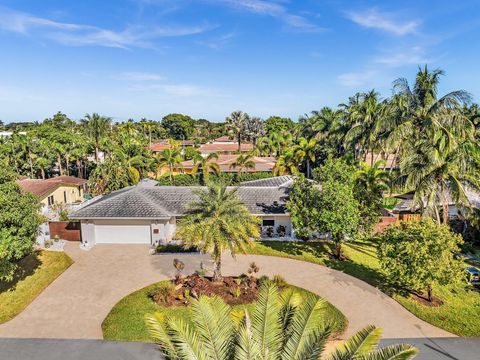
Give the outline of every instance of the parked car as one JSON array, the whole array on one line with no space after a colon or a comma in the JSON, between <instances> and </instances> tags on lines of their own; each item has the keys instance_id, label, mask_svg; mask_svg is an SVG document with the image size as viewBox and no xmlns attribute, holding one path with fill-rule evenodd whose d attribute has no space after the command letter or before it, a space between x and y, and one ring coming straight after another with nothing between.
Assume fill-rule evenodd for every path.
<instances>
[{"instance_id":1,"label":"parked car","mask_svg":"<svg viewBox=\"0 0 480 360\"><path fill-rule=\"evenodd\" d=\"M468 267L464 270L466 270L467 276L467 281L471 284L476 286L480 286L480 271L478 268L472 267Z\"/></svg>"}]
</instances>

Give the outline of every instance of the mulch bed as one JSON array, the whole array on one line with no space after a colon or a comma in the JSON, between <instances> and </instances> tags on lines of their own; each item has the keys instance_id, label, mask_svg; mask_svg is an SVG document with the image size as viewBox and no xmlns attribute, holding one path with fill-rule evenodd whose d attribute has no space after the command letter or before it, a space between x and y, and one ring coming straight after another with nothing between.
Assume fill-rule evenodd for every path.
<instances>
[{"instance_id":1,"label":"mulch bed","mask_svg":"<svg viewBox=\"0 0 480 360\"><path fill-rule=\"evenodd\" d=\"M166 306L188 306L191 302L192 298L196 299L203 295L210 296L216 295L222 298L227 304L232 305L250 304L257 300L259 288L258 280L254 277L242 276L244 277L233 277L229 276L223 277L223 281L219 282L213 282L211 278L196 274L179 279L174 284L176 289L169 297L167 301L158 302L159 305Z\"/></svg>"},{"instance_id":2,"label":"mulch bed","mask_svg":"<svg viewBox=\"0 0 480 360\"><path fill-rule=\"evenodd\" d=\"M430 307L437 307L442 306L444 302L441 299L434 296L432 297L432 301L428 301L427 297L424 293L420 291L421 292L412 292L411 294L411 298L416 301L422 305Z\"/></svg>"}]
</instances>

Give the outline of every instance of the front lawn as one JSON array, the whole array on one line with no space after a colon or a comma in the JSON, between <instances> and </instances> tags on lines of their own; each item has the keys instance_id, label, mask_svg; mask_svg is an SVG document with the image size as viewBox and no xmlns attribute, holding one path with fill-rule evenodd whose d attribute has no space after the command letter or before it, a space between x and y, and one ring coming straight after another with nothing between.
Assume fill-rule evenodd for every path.
<instances>
[{"instance_id":1,"label":"front lawn","mask_svg":"<svg viewBox=\"0 0 480 360\"><path fill-rule=\"evenodd\" d=\"M174 314L188 320L188 307L166 307L155 304L148 296L148 293L160 283L156 283L132 293L121 300L115 305L102 323L103 337L107 340L128 341L151 342L145 322L145 314L158 312L159 311L168 314ZM343 332L347 325L347 321L343 314L331 304L327 305L326 318L334 324L334 333L338 334ZM303 293L307 292L306 290L297 288L299 292ZM238 305L237 307L247 307L251 305Z\"/></svg>"},{"instance_id":2,"label":"front lawn","mask_svg":"<svg viewBox=\"0 0 480 360\"><path fill-rule=\"evenodd\" d=\"M16 273L13 281L8 283L4 282L0 282L0 323L3 323L11 319L18 314L34 300L41 292L73 263L70 257L63 252L43 251L39 251L26 257L19 262L19 268Z\"/></svg>"},{"instance_id":3,"label":"front lawn","mask_svg":"<svg viewBox=\"0 0 480 360\"><path fill-rule=\"evenodd\" d=\"M444 304L439 307L429 307L421 304L408 294L400 293L390 286L380 270L380 266L376 254L376 243L372 240L365 240L345 244L343 248L348 261L338 261L330 258L329 254L333 250L330 243L322 242L289 242L267 241L259 242L248 252L253 254L286 257L310 262L330 267L339 270L356 277L373 285L390 295L407 309L420 318L434 325L461 336L480 336L480 292L461 285L448 287L442 286L434 288L434 295L442 300Z\"/></svg>"}]
</instances>

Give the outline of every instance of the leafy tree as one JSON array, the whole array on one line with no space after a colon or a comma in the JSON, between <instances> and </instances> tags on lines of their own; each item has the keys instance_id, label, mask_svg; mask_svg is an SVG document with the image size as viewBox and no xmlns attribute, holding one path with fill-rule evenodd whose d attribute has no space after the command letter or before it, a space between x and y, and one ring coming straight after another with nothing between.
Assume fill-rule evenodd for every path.
<instances>
[{"instance_id":1,"label":"leafy tree","mask_svg":"<svg viewBox=\"0 0 480 360\"><path fill-rule=\"evenodd\" d=\"M226 127L229 131L233 133L237 141L238 145L238 150L240 153L242 140L246 139L246 133L247 123L249 120L249 115L241 111L234 111L226 120Z\"/></svg>"},{"instance_id":2,"label":"leafy tree","mask_svg":"<svg viewBox=\"0 0 480 360\"><path fill-rule=\"evenodd\" d=\"M221 265L222 252L228 249L233 257L238 250L245 252L245 245L250 244L253 238L258 238L260 234L258 218L250 214L247 208L240 201L234 189L230 189L221 184L215 184L208 187L206 191L200 189L195 192L199 199L189 205L190 213L177 224L176 237L182 240L186 248L194 246L205 252L211 252L214 263L214 281L222 280Z\"/></svg>"},{"instance_id":3,"label":"leafy tree","mask_svg":"<svg viewBox=\"0 0 480 360\"><path fill-rule=\"evenodd\" d=\"M168 173L172 181L173 179L173 174L175 170L181 168L183 159L180 151L178 148L172 147L173 148L163 150L158 153L156 157L157 167L157 174L159 174L163 168L168 167Z\"/></svg>"},{"instance_id":4,"label":"leafy tree","mask_svg":"<svg viewBox=\"0 0 480 360\"><path fill-rule=\"evenodd\" d=\"M261 118L257 117L248 117L245 126L245 138L253 143L253 146L256 146L257 139L265 135L266 131L264 122Z\"/></svg>"},{"instance_id":5,"label":"leafy tree","mask_svg":"<svg viewBox=\"0 0 480 360\"><path fill-rule=\"evenodd\" d=\"M287 151L282 155L278 158L272 171L275 176L290 175L296 175L300 172L298 168L301 162L298 154L291 149Z\"/></svg>"},{"instance_id":6,"label":"leafy tree","mask_svg":"<svg viewBox=\"0 0 480 360\"><path fill-rule=\"evenodd\" d=\"M158 312L147 316L146 321L152 338L159 344L162 354L169 360L204 359L229 360L243 360L262 359L277 360L320 359L331 332L331 325L325 318L325 301L313 295L302 295L291 289L280 294L275 285L267 284L261 286L257 302L251 308L235 311L218 296L211 297L201 296L199 300L193 300L189 309L191 321L186 322L179 317ZM418 350L410 345L392 345L382 348L377 348L382 331L372 326L368 326L346 341L344 345L334 350L330 359L345 359L408 360L414 357Z\"/></svg>"},{"instance_id":7,"label":"leafy tree","mask_svg":"<svg viewBox=\"0 0 480 360\"><path fill-rule=\"evenodd\" d=\"M162 120L161 125L168 131L169 137L178 140L184 140L189 139L193 136L195 129L195 121L190 116L181 114L174 113L166 115Z\"/></svg>"},{"instance_id":8,"label":"leafy tree","mask_svg":"<svg viewBox=\"0 0 480 360\"><path fill-rule=\"evenodd\" d=\"M302 175L299 175L295 180L292 189L289 194L289 199L286 205L291 218L293 228L297 237L306 240L317 231L317 223L316 221L321 210L317 205L317 201L319 197L319 188L315 186L314 182L307 179Z\"/></svg>"},{"instance_id":9,"label":"leafy tree","mask_svg":"<svg viewBox=\"0 0 480 360\"><path fill-rule=\"evenodd\" d=\"M11 281L17 268L17 262L24 257L33 252L39 225L41 224L41 219L39 214L40 204L38 199L34 196L28 193L23 193L19 186L16 184L14 175L3 166L3 170L0 174L0 281Z\"/></svg>"},{"instance_id":10,"label":"leafy tree","mask_svg":"<svg viewBox=\"0 0 480 360\"><path fill-rule=\"evenodd\" d=\"M293 146L293 151L295 152L296 156L300 161L305 162L306 166L306 176L311 179L311 162L315 161L316 139L312 138L308 140L302 137L297 144Z\"/></svg>"},{"instance_id":11,"label":"leafy tree","mask_svg":"<svg viewBox=\"0 0 480 360\"><path fill-rule=\"evenodd\" d=\"M460 234L455 234L445 225L439 225L429 219L418 221L401 222L397 225L390 227L381 235L378 253L382 269L392 281L405 288L417 291L426 289L428 301L432 301L433 289L435 285L446 285L456 281L461 278L463 268L462 261L455 258L455 253L460 251L459 246L463 242Z\"/></svg>"},{"instance_id":12,"label":"leafy tree","mask_svg":"<svg viewBox=\"0 0 480 360\"><path fill-rule=\"evenodd\" d=\"M265 120L265 122L266 130L267 134L274 133L279 133L283 132L290 131L294 128L294 122L289 118L285 118L278 116L271 116Z\"/></svg>"},{"instance_id":13,"label":"leafy tree","mask_svg":"<svg viewBox=\"0 0 480 360\"><path fill-rule=\"evenodd\" d=\"M200 170L202 173L202 180L205 186L208 183L210 172L212 172L215 174L220 174L220 167L216 161L218 158L218 153L210 153L207 157L203 157L200 155L194 158L194 165L192 169L192 175L196 175Z\"/></svg>"},{"instance_id":14,"label":"leafy tree","mask_svg":"<svg viewBox=\"0 0 480 360\"><path fill-rule=\"evenodd\" d=\"M378 222L381 215L381 210L383 207L383 195L389 188L390 177L388 173L382 169L385 163L383 160L377 160L373 166L363 162L356 174L354 194L360 205L360 210L362 219L361 226L366 232L370 232Z\"/></svg>"}]
</instances>

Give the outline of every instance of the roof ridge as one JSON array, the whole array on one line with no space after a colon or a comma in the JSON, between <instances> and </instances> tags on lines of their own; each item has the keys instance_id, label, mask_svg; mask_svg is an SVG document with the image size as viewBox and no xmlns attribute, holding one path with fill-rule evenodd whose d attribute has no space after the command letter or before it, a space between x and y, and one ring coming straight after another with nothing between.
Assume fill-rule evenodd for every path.
<instances>
[{"instance_id":1,"label":"roof ridge","mask_svg":"<svg viewBox=\"0 0 480 360\"><path fill-rule=\"evenodd\" d=\"M162 211L171 216L174 216L162 206L156 202L154 201L144 194L144 190L147 189L146 191L148 191L148 189L156 188L154 187L150 188L136 188L136 192L140 194L140 196L150 204L157 208L157 209Z\"/></svg>"}]
</instances>

